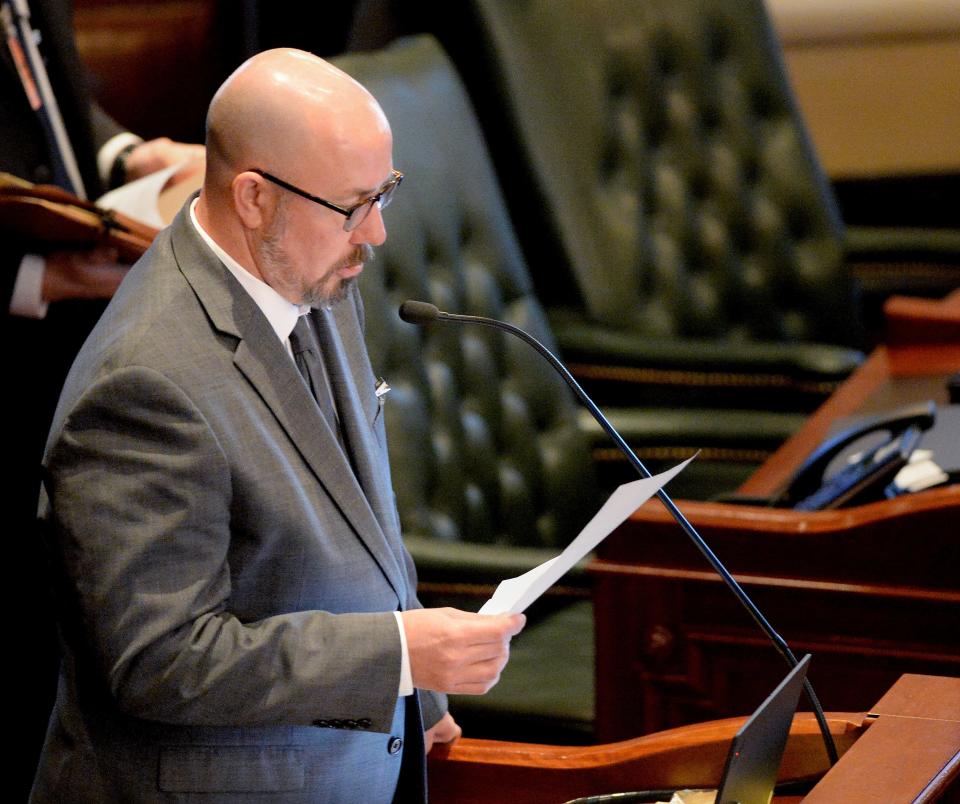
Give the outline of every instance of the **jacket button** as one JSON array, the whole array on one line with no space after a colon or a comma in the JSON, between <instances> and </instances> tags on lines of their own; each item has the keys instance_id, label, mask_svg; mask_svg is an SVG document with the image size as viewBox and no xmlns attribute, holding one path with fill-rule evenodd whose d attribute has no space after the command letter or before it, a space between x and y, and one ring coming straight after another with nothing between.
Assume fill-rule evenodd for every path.
<instances>
[{"instance_id":1,"label":"jacket button","mask_svg":"<svg viewBox=\"0 0 960 804\"><path fill-rule=\"evenodd\" d=\"M393 737L389 740L387 749L389 754L395 755L401 751L403 745L403 739L399 737Z\"/></svg>"}]
</instances>

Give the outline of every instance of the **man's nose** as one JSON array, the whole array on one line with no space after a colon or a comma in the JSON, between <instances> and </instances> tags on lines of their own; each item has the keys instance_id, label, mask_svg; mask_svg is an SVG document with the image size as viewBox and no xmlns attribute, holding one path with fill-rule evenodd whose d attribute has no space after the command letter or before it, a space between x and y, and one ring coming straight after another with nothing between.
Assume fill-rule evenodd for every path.
<instances>
[{"instance_id":1,"label":"man's nose","mask_svg":"<svg viewBox=\"0 0 960 804\"><path fill-rule=\"evenodd\" d=\"M381 245L386 239L386 230L381 211L378 203L374 203L370 211L364 220L351 234L350 242L355 244L366 243L375 246Z\"/></svg>"}]
</instances>

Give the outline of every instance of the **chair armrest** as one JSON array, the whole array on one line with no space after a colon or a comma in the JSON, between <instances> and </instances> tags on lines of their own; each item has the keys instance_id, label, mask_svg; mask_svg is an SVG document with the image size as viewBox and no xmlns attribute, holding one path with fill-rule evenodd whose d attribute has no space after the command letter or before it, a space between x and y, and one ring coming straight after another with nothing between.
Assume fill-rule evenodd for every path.
<instances>
[{"instance_id":1,"label":"chair armrest","mask_svg":"<svg viewBox=\"0 0 960 804\"><path fill-rule=\"evenodd\" d=\"M618 409L605 410L606 416L630 445L676 444L680 439L685 444L694 448L718 445L756 445L758 449L768 445L779 445L797 431L807 418L804 414L751 410L647 409ZM612 446L607 435L589 413L585 410L580 413L580 427L587 435L592 447Z\"/></svg>"},{"instance_id":2,"label":"chair armrest","mask_svg":"<svg viewBox=\"0 0 960 804\"><path fill-rule=\"evenodd\" d=\"M420 582L432 583L475 584L493 588L502 580L523 574L557 555L561 550L554 549L505 545L496 545L465 542L449 542L423 536L405 535L404 541L415 562ZM592 556L588 556L575 565L561 580L562 586L589 589L592 582L585 569Z\"/></svg>"},{"instance_id":3,"label":"chair armrest","mask_svg":"<svg viewBox=\"0 0 960 804\"><path fill-rule=\"evenodd\" d=\"M950 265L960 265L960 229L933 229L909 227L884 227L850 226L846 230L845 242L848 259L852 261L915 262Z\"/></svg>"},{"instance_id":4,"label":"chair armrest","mask_svg":"<svg viewBox=\"0 0 960 804\"><path fill-rule=\"evenodd\" d=\"M737 342L681 338L671 339L644 338L633 332L591 323L583 319L575 320L565 315L551 320L560 349L571 363L608 364L618 366L645 367L702 373L731 374L776 374L799 378L842 380L864 360L864 354L856 349L826 344L808 343Z\"/></svg>"},{"instance_id":5,"label":"chair armrest","mask_svg":"<svg viewBox=\"0 0 960 804\"><path fill-rule=\"evenodd\" d=\"M960 229L936 229L869 227L848 227L846 234L847 261L863 292L869 296L882 300L893 294L931 296L939 297L960 285Z\"/></svg>"},{"instance_id":6,"label":"chair armrest","mask_svg":"<svg viewBox=\"0 0 960 804\"><path fill-rule=\"evenodd\" d=\"M638 337L636 333L591 323L580 317L559 314L554 322L556 338L573 374L600 405L756 409L810 412L820 405L864 359L863 353L853 348L816 343L725 342L697 339L658 339Z\"/></svg>"},{"instance_id":7,"label":"chair armrest","mask_svg":"<svg viewBox=\"0 0 960 804\"><path fill-rule=\"evenodd\" d=\"M700 451L697 459L672 481L668 490L671 496L686 499L711 499L740 486L806 419L805 414L745 410L611 409L605 414L652 474L664 470ZM602 487L609 489L636 478L637 474L599 425L586 410L581 414L580 425L587 435Z\"/></svg>"}]
</instances>

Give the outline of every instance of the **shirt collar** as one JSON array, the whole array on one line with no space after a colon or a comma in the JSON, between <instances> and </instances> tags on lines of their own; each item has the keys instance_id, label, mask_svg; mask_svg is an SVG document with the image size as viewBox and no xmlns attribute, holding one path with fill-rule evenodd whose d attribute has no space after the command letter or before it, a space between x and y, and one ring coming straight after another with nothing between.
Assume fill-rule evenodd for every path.
<instances>
[{"instance_id":1,"label":"shirt collar","mask_svg":"<svg viewBox=\"0 0 960 804\"><path fill-rule=\"evenodd\" d=\"M204 230L196 216L195 208L199 197L190 204L190 219L197 232L217 257L236 278L261 310L281 341L288 344L290 335L299 317L309 311L310 307L306 305L296 305L284 298L266 283L254 276L234 259Z\"/></svg>"}]
</instances>

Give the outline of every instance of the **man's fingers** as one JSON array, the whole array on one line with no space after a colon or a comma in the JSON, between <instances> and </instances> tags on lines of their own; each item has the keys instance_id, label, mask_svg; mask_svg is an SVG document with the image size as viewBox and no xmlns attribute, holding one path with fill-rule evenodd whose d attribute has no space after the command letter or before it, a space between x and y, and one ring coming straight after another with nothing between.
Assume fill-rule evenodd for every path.
<instances>
[{"instance_id":1,"label":"man's fingers","mask_svg":"<svg viewBox=\"0 0 960 804\"><path fill-rule=\"evenodd\" d=\"M482 663L499 657L508 658L511 641L511 637L507 635L498 639L472 644L464 648L461 654L464 665Z\"/></svg>"},{"instance_id":2,"label":"man's fingers","mask_svg":"<svg viewBox=\"0 0 960 804\"><path fill-rule=\"evenodd\" d=\"M505 615L489 616L449 609L420 609L403 612L402 616L415 687L443 691L479 694L488 690L498 681L499 675L509 658L510 638L521 630L525 622L523 615Z\"/></svg>"}]
</instances>

